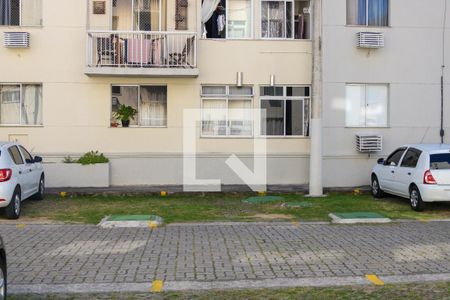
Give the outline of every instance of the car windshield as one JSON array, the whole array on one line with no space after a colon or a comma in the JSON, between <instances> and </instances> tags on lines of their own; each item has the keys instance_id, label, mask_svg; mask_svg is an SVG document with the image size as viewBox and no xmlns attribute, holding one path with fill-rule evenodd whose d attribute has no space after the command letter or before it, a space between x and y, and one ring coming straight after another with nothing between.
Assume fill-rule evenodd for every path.
<instances>
[{"instance_id":1,"label":"car windshield","mask_svg":"<svg viewBox=\"0 0 450 300\"><path fill-rule=\"evenodd\" d=\"M440 154L434 154L430 155L430 169L434 170L445 169L450 169L450 153L444 153Z\"/></svg>"}]
</instances>

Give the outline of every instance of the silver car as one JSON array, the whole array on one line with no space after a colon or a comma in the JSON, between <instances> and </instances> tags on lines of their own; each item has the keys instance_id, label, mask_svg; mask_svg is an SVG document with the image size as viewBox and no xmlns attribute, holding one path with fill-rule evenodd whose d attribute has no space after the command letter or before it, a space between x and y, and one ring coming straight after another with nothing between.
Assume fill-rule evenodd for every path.
<instances>
[{"instance_id":1,"label":"silver car","mask_svg":"<svg viewBox=\"0 0 450 300\"><path fill-rule=\"evenodd\" d=\"M426 202L433 202L450 201L450 145L446 144L416 144L402 146L390 154L386 159L380 158L377 165L373 168L371 176L371 185L372 195L377 198L381 198L386 193L396 195L410 199L410 204L412 209L418 211L424 210Z\"/></svg>"},{"instance_id":2,"label":"silver car","mask_svg":"<svg viewBox=\"0 0 450 300\"><path fill-rule=\"evenodd\" d=\"M4 208L5 212L7 218L14 219L19 218L21 210L21 202L26 199L32 197L38 200L44 199L45 179L42 163L42 158L38 156L33 157L24 147L16 143L6 142L0 142L0 208Z\"/></svg>"}]
</instances>

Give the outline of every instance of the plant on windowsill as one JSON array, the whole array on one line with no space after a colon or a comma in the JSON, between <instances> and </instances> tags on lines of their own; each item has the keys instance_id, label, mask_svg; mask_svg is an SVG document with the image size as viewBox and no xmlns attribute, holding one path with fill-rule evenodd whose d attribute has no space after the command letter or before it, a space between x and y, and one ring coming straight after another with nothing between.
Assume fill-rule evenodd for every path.
<instances>
[{"instance_id":1,"label":"plant on windowsill","mask_svg":"<svg viewBox=\"0 0 450 300\"><path fill-rule=\"evenodd\" d=\"M116 113L115 111L113 114L116 119L121 120L122 126L123 127L129 127L130 122L130 118L134 120L134 116L137 114L137 110L130 106L127 106L123 104L121 105L120 105Z\"/></svg>"}]
</instances>

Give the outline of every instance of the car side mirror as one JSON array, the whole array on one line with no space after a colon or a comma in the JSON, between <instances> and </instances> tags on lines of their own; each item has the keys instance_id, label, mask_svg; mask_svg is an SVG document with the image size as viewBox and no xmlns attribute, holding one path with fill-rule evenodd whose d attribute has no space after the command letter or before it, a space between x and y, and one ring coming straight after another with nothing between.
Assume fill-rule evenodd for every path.
<instances>
[{"instance_id":1,"label":"car side mirror","mask_svg":"<svg viewBox=\"0 0 450 300\"><path fill-rule=\"evenodd\" d=\"M38 156L35 156L34 158L34 162L37 163L41 163L43 161L42 157Z\"/></svg>"},{"instance_id":2,"label":"car side mirror","mask_svg":"<svg viewBox=\"0 0 450 300\"><path fill-rule=\"evenodd\" d=\"M384 158L379 158L377 161L378 164L384 164Z\"/></svg>"}]
</instances>

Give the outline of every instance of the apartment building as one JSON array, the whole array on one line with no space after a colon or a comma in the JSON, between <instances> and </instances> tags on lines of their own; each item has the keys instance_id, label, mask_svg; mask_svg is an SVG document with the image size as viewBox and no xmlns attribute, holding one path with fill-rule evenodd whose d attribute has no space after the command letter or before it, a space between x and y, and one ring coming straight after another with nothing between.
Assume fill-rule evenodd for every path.
<instances>
[{"instance_id":1,"label":"apartment building","mask_svg":"<svg viewBox=\"0 0 450 300\"><path fill-rule=\"evenodd\" d=\"M199 178L221 179L223 184L243 184L242 180L224 163L230 154L236 154L251 167L253 159L253 142L255 138L267 137L267 179L269 184L306 184L308 180L310 98L312 61L311 28L311 4L309 0L99 0L0 0L0 37L5 42L0 47L0 140L19 140L34 153L42 155L47 163L61 161L67 154L75 157L91 150L98 150L110 158L110 185L183 184L183 110L188 109L203 109L202 120L196 124L197 174ZM113 116L121 104L137 109L137 115L126 128ZM263 121L266 130L259 129L253 118L244 112L248 107L266 111ZM229 113L216 113L216 108L227 109Z\"/></svg>"},{"instance_id":2,"label":"apartment building","mask_svg":"<svg viewBox=\"0 0 450 300\"><path fill-rule=\"evenodd\" d=\"M378 157L385 156L403 144L414 143L440 143L441 101L441 71L444 64L444 117L445 143L450 142L449 120L450 112L448 107L449 85L449 24L444 21L449 12L445 0L420 1L414 0L323 0L323 66L324 70L323 143L324 186L353 186L369 184L369 174ZM375 152L361 152L357 150L356 135L370 135L382 138L382 150Z\"/></svg>"}]
</instances>

